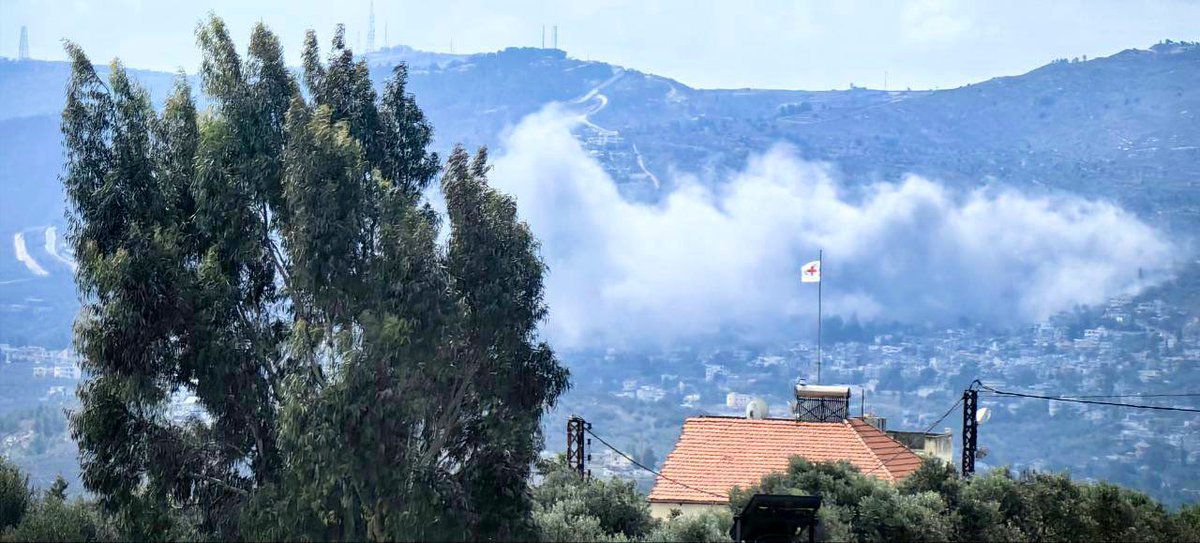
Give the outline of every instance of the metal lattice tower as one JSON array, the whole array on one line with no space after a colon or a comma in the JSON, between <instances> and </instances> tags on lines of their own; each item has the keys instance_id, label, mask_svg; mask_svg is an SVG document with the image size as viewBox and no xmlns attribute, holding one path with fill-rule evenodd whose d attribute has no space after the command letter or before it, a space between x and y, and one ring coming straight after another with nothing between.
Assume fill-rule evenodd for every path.
<instances>
[{"instance_id":1,"label":"metal lattice tower","mask_svg":"<svg viewBox=\"0 0 1200 543\"><path fill-rule=\"evenodd\" d=\"M22 25L20 32L18 56L18 60L21 61L29 60L30 58L27 26Z\"/></svg>"},{"instance_id":2,"label":"metal lattice tower","mask_svg":"<svg viewBox=\"0 0 1200 543\"><path fill-rule=\"evenodd\" d=\"M567 422L567 439L566 458L569 466L581 476L585 478L589 476L590 472L586 467L586 463L590 459L585 450L585 433L592 426L579 416L571 416ZM590 444L590 438L586 442Z\"/></svg>"},{"instance_id":3,"label":"metal lattice tower","mask_svg":"<svg viewBox=\"0 0 1200 543\"><path fill-rule=\"evenodd\" d=\"M973 387L964 391L963 396L963 422L962 443L963 447L961 465L963 477L970 477L975 471L975 464L977 447L978 427L977 413L978 393Z\"/></svg>"},{"instance_id":4,"label":"metal lattice tower","mask_svg":"<svg viewBox=\"0 0 1200 543\"><path fill-rule=\"evenodd\" d=\"M368 31L367 32L367 47L365 52L371 52L375 50L375 17L374 13L373 0L372 0L369 5Z\"/></svg>"}]
</instances>

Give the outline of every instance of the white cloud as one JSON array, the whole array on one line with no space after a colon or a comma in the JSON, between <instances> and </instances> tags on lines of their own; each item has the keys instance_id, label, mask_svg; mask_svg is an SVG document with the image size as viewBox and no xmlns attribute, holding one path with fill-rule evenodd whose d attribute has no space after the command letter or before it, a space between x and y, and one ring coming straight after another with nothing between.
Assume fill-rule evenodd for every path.
<instances>
[{"instance_id":1,"label":"white cloud","mask_svg":"<svg viewBox=\"0 0 1200 543\"><path fill-rule=\"evenodd\" d=\"M541 240L548 265L547 296L551 314L544 333L561 347L684 341L719 331L793 334L815 314L815 289L798 281L799 266L824 248L826 313L912 322L947 321L965 316L1001 323L1023 322L1139 288L1139 269L1166 270L1175 248L1156 231L1114 205L1071 198L1034 198L1009 190L983 189L961 194L920 176L849 191L826 166L802 161L784 146L752 158L743 171L712 189L686 177L675 180L678 188L654 206L623 200L611 179L569 133L576 120L552 107L524 120L506 138L504 150L495 161L491 184L517 197L521 214Z\"/></svg>"},{"instance_id":2,"label":"white cloud","mask_svg":"<svg viewBox=\"0 0 1200 543\"><path fill-rule=\"evenodd\" d=\"M912 0L904 6L901 13L901 34L906 42L918 44L939 44L957 41L972 31L971 19L965 14L956 10L955 4L941 0Z\"/></svg>"}]
</instances>

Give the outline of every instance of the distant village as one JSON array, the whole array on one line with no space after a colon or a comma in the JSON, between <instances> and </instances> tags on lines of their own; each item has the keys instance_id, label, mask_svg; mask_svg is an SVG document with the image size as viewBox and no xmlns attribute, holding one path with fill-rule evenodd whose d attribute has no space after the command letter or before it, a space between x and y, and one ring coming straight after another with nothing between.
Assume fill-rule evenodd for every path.
<instances>
[{"instance_id":1,"label":"distant village","mask_svg":"<svg viewBox=\"0 0 1200 543\"><path fill-rule=\"evenodd\" d=\"M867 341L827 342L823 349L822 383L850 386L852 414L874 416L886 430L922 431L953 404L976 377L995 388L1047 395L1116 395L1170 393L1200 389L1200 320L1163 300L1141 301L1117 297L1101 308L1058 315L1044 322L1005 333L972 326L879 334ZM547 455L563 450L562 426L568 414L577 413L595 422L597 434L611 438L642 464L660 465L674 445L685 419L697 415L744 416L747 404L757 397L767 401L771 418L791 415L792 387L800 378L815 382L815 344L802 340L755 348L685 347L650 353L614 350L560 353L577 383L556 411L544 419ZM1183 471L1200 461L1200 416L1115 410L1095 406L984 396L980 401L996 414L981 430L981 465L1069 470L1078 477L1114 480L1148 492L1168 502L1200 499L1200 483ZM70 351L0 344L0 408L6 413L74 403L74 389L83 375L77 355ZM593 446L588 467L595 476L633 478L648 491L655 477L609 449ZM194 397L181 392L172 397L167 416L179 421L206 416ZM956 412L932 430L947 435L957 456L961 421ZM31 436L0 436L0 454L14 454Z\"/></svg>"},{"instance_id":2,"label":"distant village","mask_svg":"<svg viewBox=\"0 0 1200 543\"><path fill-rule=\"evenodd\" d=\"M988 331L982 325L880 334L867 341L844 341L823 346L822 383L850 386L853 392L851 412L881 420L887 430L924 431L953 404L976 377L994 388L1050 396L1170 394L1200 389L1200 320L1163 300L1143 301L1117 297L1102 307L1061 314L1037 324L1006 332ZM800 378L815 383L816 346L809 342L790 342L758 348L677 348L649 354L610 349L600 352L563 353L579 383L559 412L579 414L597 422L597 433L619 440L636 456L661 462L671 451L685 418L701 414L743 416L750 400L761 397L770 405L770 417L790 416L791 388ZM980 465L1069 470L1078 477L1116 480L1171 501L1200 499L1200 483L1185 471L1200 460L1200 416L1109 409L1099 406L983 395L980 402L996 414L980 431ZM595 475L637 478L644 489L652 486L655 477L611 451L596 449L590 466ZM950 436L957 456L962 420L957 411L932 430ZM560 417L552 417L546 427L548 450L561 450ZM1172 405L1170 397L1140 402Z\"/></svg>"}]
</instances>

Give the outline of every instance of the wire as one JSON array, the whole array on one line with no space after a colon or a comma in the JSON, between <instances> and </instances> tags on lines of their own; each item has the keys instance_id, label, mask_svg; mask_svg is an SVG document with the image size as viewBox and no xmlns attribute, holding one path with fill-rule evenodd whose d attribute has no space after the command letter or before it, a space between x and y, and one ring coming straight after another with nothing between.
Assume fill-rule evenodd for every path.
<instances>
[{"instance_id":1,"label":"wire","mask_svg":"<svg viewBox=\"0 0 1200 543\"><path fill-rule=\"evenodd\" d=\"M707 494L725 500L729 499L729 495L723 495L693 487L666 476L661 473L638 462L631 457L610 444L602 438L594 433L591 429L585 427L585 431L604 445L636 466L661 478L688 489Z\"/></svg>"},{"instance_id":2,"label":"wire","mask_svg":"<svg viewBox=\"0 0 1200 543\"><path fill-rule=\"evenodd\" d=\"M901 443L902 448L897 450L894 454L885 460L881 458L878 465L868 471L864 472L864 475L871 474L893 460L905 451L910 449L902 444ZM959 398L946 412L926 429L923 433L929 433L938 425L948 417L962 402L962 398Z\"/></svg>"},{"instance_id":3,"label":"wire","mask_svg":"<svg viewBox=\"0 0 1200 543\"><path fill-rule=\"evenodd\" d=\"M1200 397L1200 393L1180 393L1176 394L1139 394L1117 395L1079 395L1061 396L1061 398L1072 399L1108 398L1156 398L1179 397Z\"/></svg>"},{"instance_id":4,"label":"wire","mask_svg":"<svg viewBox=\"0 0 1200 543\"><path fill-rule=\"evenodd\" d=\"M998 390L989 386L979 383L981 388L994 394L1005 396L1018 397L1075 403L1121 407L1151 410L1183 412L1200 413L1200 409L1168 406L1157 406L1141 404L1134 404L1063 397L1047 396L1013 392L1004 391Z\"/></svg>"}]
</instances>

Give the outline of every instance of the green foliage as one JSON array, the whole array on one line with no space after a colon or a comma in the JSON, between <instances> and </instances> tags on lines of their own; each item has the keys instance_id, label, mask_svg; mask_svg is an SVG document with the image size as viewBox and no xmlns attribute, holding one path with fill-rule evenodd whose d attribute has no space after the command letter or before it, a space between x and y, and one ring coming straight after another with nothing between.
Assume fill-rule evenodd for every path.
<instances>
[{"instance_id":1,"label":"green foliage","mask_svg":"<svg viewBox=\"0 0 1200 543\"><path fill-rule=\"evenodd\" d=\"M105 517L94 503L77 500L73 501L63 500L48 494L31 504L21 523L1 536L0 540L17 541L76 542L89 541L116 541L120 540L115 528Z\"/></svg>"},{"instance_id":2,"label":"green foliage","mask_svg":"<svg viewBox=\"0 0 1200 543\"><path fill-rule=\"evenodd\" d=\"M679 516L665 521L653 519L646 496L637 491L633 481L616 478L606 480L597 478L583 479L569 467L563 455L538 462L538 470L542 480L532 491L534 500L534 519L542 541L728 541L732 517L728 510L712 511L694 515Z\"/></svg>"},{"instance_id":3,"label":"green foliage","mask_svg":"<svg viewBox=\"0 0 1200 543\"><path fill-rule=\"evenodd\" d=\"M1185 541L1200 541L1200 504L1191 504L1181 508L1176 518L1176 527L1178 531L1179 539Z\"/></svg>"},{"instance_id":4,"label":"green foliage","mask_svg":"<svg viewBox=\"0 0 1200 543\"><path fill-rule=\"evenodd\" d=\"M696 514L677 516L662 523L647 535L645 541L678 542L682 541L695 542L725 542L730 541L729 530L732 525L732 513L721 511L707 511Z\"/></svg>"},{"instance_id":5,"label":"green foliage","mask_svg":"<svg viewBox=\"0 0 1200 543\"><path fill-rule=\"evenodd\" d=\"M28 482L28 476L21 471L18 467L0 456L0 532L8 528L18 525L24 516L32 497Z\"/></svg>"},{"instance_id":6,"label":"green foliage","mask_svg":"<svg viewBox=\"0 0 1200 543\"><path fill-rule=\"evenodd\" d=\"M969 479L961 479L952 465L930 458L897 486L864 474L846 462L812 462L794 456L786 472L770 474L748 489L733 488L729 508L688 515L676 514L666 521L651 519L646 501L627 481L581 480L566 464L562 457L539 463L543 484L534 488L535 520L544 541L728 541L733 518L756 493L818 495L824 499L818 514L817 537L824 541L1066 541L1089 540L1153 541L1195 540L1200 531L1200 508L1193 505L1172 513L1144 494L1105 483L1079 483L1062 474L1028 472L1017 475L1002 467Z\"/></svg>"},{"instance_id":7,"label":"green foliage","mask_svg":"<svg viewBox=\"0 0 1200 543\"><path fill-rule=\"evenodd\" d=\"M460 146L450 155L440 184L448 210L448 243L439 244L440 219L420 197L440 169L437 156L427 151L433 132L405 86L406 68L399 66L380 97L373 91L365 61L355 61L339 26L327 62L322 63L313 32L306 36L303 58L308 101L285 65L278 39L261 24L253 30L246 56L239 56L223 22L213 16L196 30L202 56L201 85L212 107L200 115L183 77L159 115L145 93L116 62L106 86L78 46L66 44L73 67L62 124L67 160L64 181L72 207L70 240L80 263L77 278L85 303L76 323L76 346L90 376L78 390L82 405L72 418L72 432L80 447L84 485L113 516L122 536L137 539L197 537L272 539L517 539L536 535L527 480L541 442L539 419L568 386L568 375L535 332L546 311L542 298L544 268L535 238L517 216L514 200L488 187L486 150L472 158ZM170 397L178 393L196 395L207 416L180 423L165 416Z\"/></svg>"},{"instance_id":8,"label":"green foliage","mask_svg":"<svg viewBox=\"0 0 1200 543\"><path fill-rule=\"evenodd\" d=\"M590 510L586 502L578 496L568 496L561 500L551 503L544 509L535 509L534 518L542 541L552 542L559 541L629 541L621 534L615 534L605 530L600 517Z\"/></svg>"},{"instance_id":9,"label":"green foliage","mask_svg":"<svg viewBox=\"0 0 1200 543\"><path fill-rule=\"evenodd\" d=\"M1175 516L1146 495L1105 483L1094 484L1073 482L1066 474L1028 472L1015 476L1003 467L964 481L952 466L936 459L926 459L920 468L895 487L863 474L847 463L813 463L794 457L787 472L769 475L752 488L733 491L731 507L739 511L754 493L761 492L823 496L818 533L823 540L888 541L1061 541L1094 540L1152 541L1176 540L1196 533L1198 515L1194 508L1184 508Z\"/></svg>"},{"instance_id":10,"label":"green foliage","mask_svg":"<svg viewBox=\"0 0 1200 543\"><path fill-rule=\"evenodd\" d=\"M61 501L66 500L66 490L70 484L60 475L57 475L51 486L47 491L47 498L52 498Z\"/></svg>"},{"instance_id":11,"label":"green foliage","mask_svg":"<svg viewBox=\"0 0 1200 543\"><path fill-rule=\"evenodd\" d=\"M117 534L112 526L94 503L80 500L68 501L65 496L67 482L59 476L50 489L44 493L36 492L28 486L28 478L25 473L7 460L0 456L0 542L37 541L109 541L117 539Z\"/></svg>"},{"instance_id":12,"label":"green foliage","mask_svg":"<svg viewBox=\"0 0 1200 543\"><path fill-rule=\"evenodd\" d=\"M594 478L584 480L570 468L562 454L551 460L543 460L538 463L538 470L542 478L541 484L533 488L534 518L544 541L578 541L623 539L636 540L645 537L657 524L650 514L650 508L645 496L638 492L633 481L616 478L606 480Z\"/></svg>"}]
</instances>

